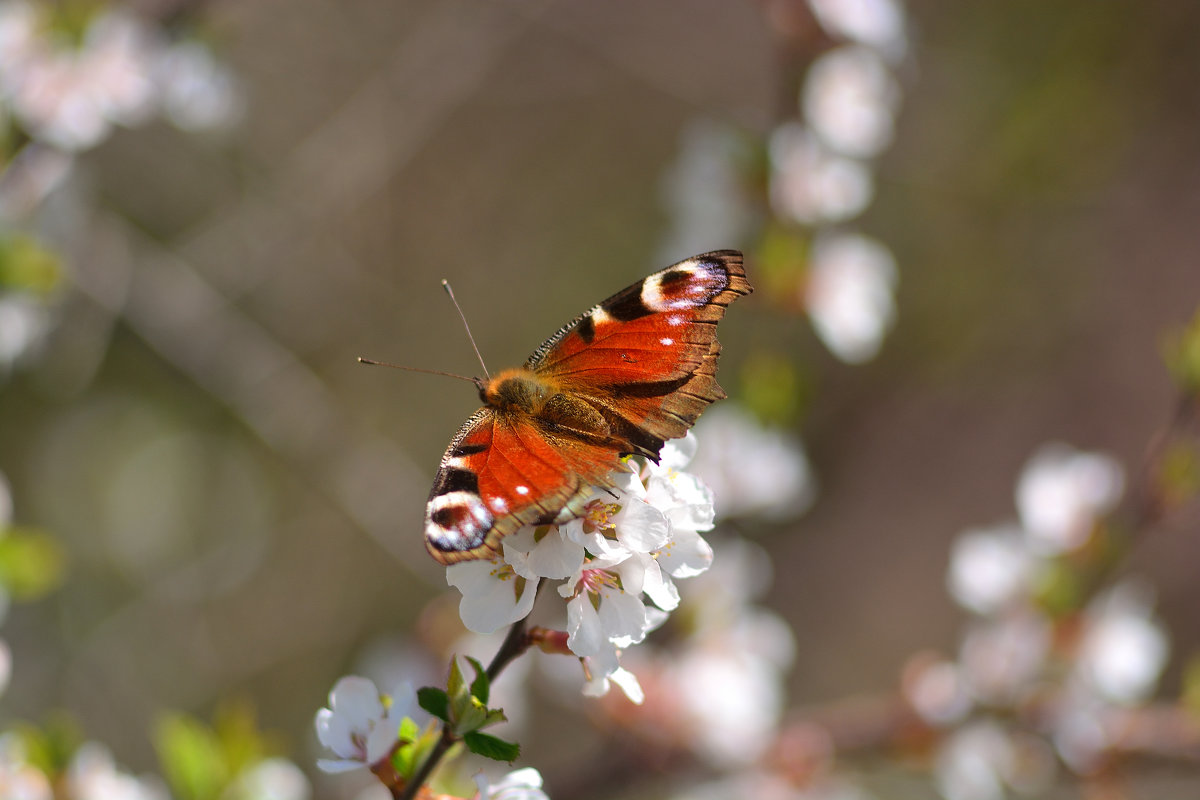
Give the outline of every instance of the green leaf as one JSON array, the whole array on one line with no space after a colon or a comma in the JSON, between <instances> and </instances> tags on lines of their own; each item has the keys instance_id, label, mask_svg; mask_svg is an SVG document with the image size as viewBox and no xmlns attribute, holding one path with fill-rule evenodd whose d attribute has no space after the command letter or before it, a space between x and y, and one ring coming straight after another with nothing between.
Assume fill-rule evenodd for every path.
<instances>
[{"instance_id":1,"label":"green leaf","mask_svg":"<svg viewBox=\"0 0 1200 800\"><path fill-rule=\"evenodd\" d=\"M25 234L0 235L0 289L22 290L46 295L60 284L62 273L61 263L58 255L42 246L36 239Z\"/></svg>"},{"instance_id":2,"label":"green leaf","mask_svg":"<svg viewBox=\"0 0 1200 800\"><path fill-rule=\"evenodd\" d=\"M215 800L231 778L221 743L213 730L199 721L184 714L175 713L164 716L158 723L155 734L155 745L164 775L175 797L181 800Z\"/></svg>"},{"instance_id":3,"label":"green leaf","mask_svg":"<svg viewBox=\"0 0 1200 800\"><path fill-rule=\"evenodd\" d=\"M476 674L475 680L471 684L471 694L485 705L489 702L490 682L486 672L478 660L468 656L466 660L470 663Z\"/></svg>"},{"instance_id":4,"label":"green leaf","mask_svg":"<svg viewBox=\"0 0 1200 800\"><path fill-rule=\"evenodd\" d=\"M19 527L9 527L0 538L0 584L17 600L34 600L57 588L61 582L65 571L65 555L63 549L53 537L39 530Z\"/></svg>"},{"instance_id":5,"label":"green leaf","mask_svg":"<svg viewBox=\"0 0 1200 800\"><path fill-rule=\"evenodd\" d=\"M453 709L452 732L457 736L462 736L470 732L476 731L487 723L489 710L482 704L470 697L469 704L457 710Z\"/></svg>"},{"instance_id":6,"label":"green leaf","mask_svg":"<svg viewBox=\"0 0 1200 800\"><path fill-rule=\"evenodd\" d=\"M11 728L24 745L27 761L45 774L51 776L59 775L66 771L75 753L84 741L83 733L77 721L67 713L59 711L52 713L41 728L25 723L17 723Z\"/></svg>"},{"instance_id":7,"label":"green leaf","mask_svg":"<svg viewBox=\"0 0 1200 800\"><path fill-rule=\"evenodd\" d=\"M464 678L458 665L456 657L451 657L450 668L447 684L447 692L451 700L457 700L466 692L466 686Z\"/></svg>"},{"instance_id":8,"label":"green leaf","mask_svg":"<svg viewBox=\"0 0 1200 800\"><path fill-rule=\"evenodd\" d=\"M446 691L433 687L423 687L417 691L418 704L423 709L438 719L449 722L450 718L449 713L449 699Z\"/></svg>"},{"instance_id":9,"label":"green leaf","mask_svg":"<svg viewBox=\"0 0 1200 800\"><path fill-rule=\"evenodd\" d=\"M219 743L228 774L232 777L263 760L268 754L268 747L263 735L259 730L256 712L251 702L245 698L221 702L214 714L212 730Z\"/></svg>"},{"instance_id":10,"label":"green leaf","mask_svg":"<svg viewBox=\"0 0 1200 800\"><path fill-rule=\"evenodd\" d=\"M405 718L400 727L400 738L407 743L398 748L393 756L392 763L399 775L407 780L411 779L441 738L441 725L431 720L423 731L418 729L415 722Z\"/></svg>"},{"instance_id":11,"label":"green leaf","mask_svg":"<svg viewBox=\"0 0 1200 800\"><path fill-rule=\"evenodd\" d=\"M507 717L502 709L488 709L486 715L484 722L479 727L481 728L507 721Z\"/></svg>"},{"instance_id":12,"label":"green leaf","mask_svg":"<svg viewBox=\"0 0 1200 800\"><path fill-rule=\"evenodd\" d=\"M1193 654L1188 660L1183 670L1181 699L1183 708L1195 719L1200 719L1200 654Z\"/></svg>"},{"instance_id":13,"label":"green leaf","mask_svg":"<svg viewBox=\"0 0 1200 800\"><path fill-rule=\"evenodd\" d=\"M464 735L463 740L470 751L479 755L498 761L511 762L517 759L520 753L520 748L518 744L506 741L497 737L477 732L472 732Z\"/></svg>"},{"instance_id":14,"label":"green leaf","mask_svg":"<svg viewBox=\"0 0 1200 800\"><path fill-rule=\"evenodd\" d=\"M1192 394L1200 392L1200 312L1197 312L1187 326L1170 337L1164 347L1164 357L1167 365L1181 389Z\"/></svg>"}]
</instances>

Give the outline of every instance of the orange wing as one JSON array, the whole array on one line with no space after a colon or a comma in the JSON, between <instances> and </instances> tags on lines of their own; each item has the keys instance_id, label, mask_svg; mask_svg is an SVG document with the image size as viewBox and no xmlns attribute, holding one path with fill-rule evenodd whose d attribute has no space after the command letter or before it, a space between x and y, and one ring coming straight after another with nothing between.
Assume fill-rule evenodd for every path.
<instances>
[{"instance_id":1,"label":"orange wing","mask_svg":"<svg viewBox=\"0 0 1200 800\"><path fill-rule=\"evenodd\" d=\"M604 485L624 454L638 454L656 460L665 439L683 436L707 405L725 396L715 379L717 355L716 326L731 301L752 291L743 271L740 252L716 251L691 258L650 276L611 297L567 325L539 347L521 369L504 372L480 391L486 404L462 426L443 457L427 507L425 525L427 548L436 559L447 564L498 554L501 539L526 524L560 522L574 517L592 485Z\"/></svg>"}]
</instances>

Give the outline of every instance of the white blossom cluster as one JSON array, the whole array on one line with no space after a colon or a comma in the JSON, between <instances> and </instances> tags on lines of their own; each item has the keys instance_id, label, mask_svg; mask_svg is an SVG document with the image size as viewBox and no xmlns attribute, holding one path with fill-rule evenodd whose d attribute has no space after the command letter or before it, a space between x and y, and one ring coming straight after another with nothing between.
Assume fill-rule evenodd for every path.
<instances>
[{"instance_id":1,"label":"white blossom cluster","mask_svg":"<svg viewBox=\"0 0 1200 800\"><path fill-rule=\"evenodd\" d=\"M682 471L695 452L695 437L667 443L658 462L639 467L632 462L613 476L615 490L595 490L581 517L563 525L525 529L503 540L503 557L455 564L447 569L447 581L461 590L460 616L469 630L488 634L529 615L541 580L560 581L556 591L566 602L567 647L585 663L585 695L603 696L614 682L636 703L644 696L635 675L620 666L620 654L661 624L680 601L675 581L705 572L712 560L712 550L699 533L713 527L714 511L711 491L694 476Z\"/></svg>"},{"instance_id":2,"label":"white blossom cluster","mask_svg":"<svg viewBox=\"0 0 1200 800\"><path fill-rule=\"evenodd\" d=\"M1147 701L1168 659L1169 645L1163 629L1153 616L1151 591L1133 580L1121 581L1095 596L1079 614L1072 637L1065 644L1056 632L1056 623L1036 601L1036 595L1052 577L1055 561L1095 543L1099 518L1117 505L1125 483L1121 465L1106 455L1078 451L1063 444L1051 444L1038 451L1025 466L1016 489L1017 520L990 528L965 531L953 547L947 581L952 597L973 615L955 660L931 660L912 670L905 691L913 707L929 724L950 729L936 760L937 783L946 800L1001 800L1010 792L1037 795L1047 790L1060 762L1076 773L1089 774L1118 737L1118 711ZM1020 710L1035 703L1038 709L1034 723L1022 723Z\"/></svg>"},{"instance_id":3,"label":"white blossom cluster","mask_svg":"<svg viewBox=\"0 0 1200 800\"><path fill-rule=\"evenodd\" d=\"M0 737L0 796L8 800L171 800L171 795L162 780L155 776L137 776L118 767L107 747L97 742L87 742L76 750L62 776L53 780L29 759L23 742L17 734L7 733ZM241 773L221 796L230 800L309 800L312 792L307 779L295 764L282 758L268 758L258 762Z\"/></svg>"},{"instance_id":4,"label":"white blossom cluster","mask_svg":"<svg viewBox=\"0 0 1200 800\"><path fill-rule=\"evenodd\" d=\"M12 117L34 140L66 152L88 150L103 141L115 126L136 126L144 123L157 113L187 131L225 125L237 112L239 102L231 72L217 62L209 50L197 42L172 43L161 29L117 4L94 15L76 44L53 28L48 5L21 0L5 0L0 3L0 102Z\"/></svg>"},{"instance_id":5,"label":"white blossom cluster","mask_svg":"<svg viewBox=\"0 0 1200 800\"><path fill-rule=\"evenodd\" d=\"M329 694L329 707L318 710L315 720L316 732L321 745L332 752L337 758L317 760L317 766L326 773L338 773L375 766L388 757L399 742L399 727L404 718L422 720L427 716L419 709L415 691L410 683L401 683L388 694L381 694L371 680L357 676L346 676L339 680ZM483 772L475 777L476 792L472 800L549 800L542 790L542 778L536 769L524 768L509 773L500 779L492 782ZM390 796L378 784L362 796Z\"/></svg>"},{"instance_id":6,"label":"white blossom cluster","mask_svg":"<svg viewBox=\"0 0 1200 800\"><path fill-rule=\"evenodd\" d=\"M808 312L818 336L837 357L849 363L865 362L875 355L895 315L894 292L897 274L893 256L883 244L844 226L867 208L875 194L871 162L891 144L902 91L892 71L908 50L904 11L898 0L808 0L817 21L839 44L819 56L809 67L800 94L797 118L780 125L769 137L769 187L771 207L780 218L815 230L808 275L800 291L800 300Z\"/></svg>"}]
</instances>

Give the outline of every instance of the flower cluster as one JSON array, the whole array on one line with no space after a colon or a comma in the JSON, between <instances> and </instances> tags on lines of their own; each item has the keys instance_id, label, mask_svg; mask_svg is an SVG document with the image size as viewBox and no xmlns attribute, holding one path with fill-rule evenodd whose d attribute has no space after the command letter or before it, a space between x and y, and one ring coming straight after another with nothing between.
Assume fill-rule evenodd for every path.
<instances>
[{"instance_id":1,"label":"flower cluster","mask_svg":"<svg viewBox=\"0 0 1200 800\"><path fill-rule=\"evenodd\" d=\"M613 490L595 490L581 517L563 525L526 529L503 540L503 557L454 565L447 569L447 581L461 591L460 615L470 630L487 634L529 615L541 580L560 581L557 592L566 602L566 647L583 661L587 678L584 693L602 696L614 682L632 699L640 701L643 696L637 679L620 665L619 654L661 624L680 601L674 581L703 573L712 561L712 550L699 533L712 528L714 512L711 492L695 477L683 471L695 450L694 436L664 446L659 463L638 467L633 461L613 476Z\"/></svg>"},{"instance_id":2,"label":"flower cluster","mask_svg":"<svg viewBox=\"0 0 1200 800\"><path fill-rule=\"evenodd\" d=\"M314 722L319 742L338 758L317 760L317 766L326 773L339 773L361 768L384 771L384 762L394 757L398 748L416 738L415 720L425 716L418 708L417 695L410 684L402 683L387 694L380 693L371 680L357 676L348 676L339 680L329 694L329 707L318 710ZM482 772L475 777L476 793L471 800L548 800L543 790L541 776L534 768L515 770L494 782Z\"/></svg>"},{"instance_id":3,"label":"flower cluster","mask_svg":"<svg viewBox=\"0 0 1200 800\"><path fill-rule=\"evenodd\" d=\"M157 112L186 131L224 125L236 113L238 102L231 74L216 62L211 53L197 42L171 43L162 30L120 6L101 11L89 20L74 42L45 4L7 0L0 4L0 101L9 111L14 122L33 139L63 151L76 152L92 148L105 139L114 126L139 126Z\"/></svg>"},{"instance_id":4,"label":"flower cluster","mask_svg":"<svg viewBox=\"0 0 1200 800\"><path fill-rule=\"evenodd\" d=\"M954 545L947 580L952 597L973 615L956 660L922 659L910 668L905 690L914 710L932 726L949 729L935 764L939 787L947 800L999 800L1008 789L1036 795L1050 785L1058 760L1080 775L1092 772L1118 737L1118 711L1148 700L1169 654L1166 636L1151 614L1152 596L1141 584L1126 580L1099 592L1076 611L1069 606L1086 598L1059 598L1072 584L1063 561L1099 545L1109 533L1101 518L1115 507L1123 491L1123 471L1112 458L1056 444L1041 449L1026 465L1016 489L1018 521L964 533Z\"/></svg>"}]
</instances>

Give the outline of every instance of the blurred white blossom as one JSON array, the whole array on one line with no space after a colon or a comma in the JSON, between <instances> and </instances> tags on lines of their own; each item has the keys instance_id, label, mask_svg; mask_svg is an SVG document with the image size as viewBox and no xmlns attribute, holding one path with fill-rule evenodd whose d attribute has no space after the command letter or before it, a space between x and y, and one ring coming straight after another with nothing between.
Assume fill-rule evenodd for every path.
<instances>
[{"instance_id":1,"label":"blurred white blossom","mask_svg":"<svg viewBox=\"0 0 1200 800\"><path fill-rule=\"evenodd\" d=\"M169 796L164 786L156 778L140 778L123 772L118 769L109 750L104 745L94 742L83 744L76 752L67 770L65 780L68 796L73 800L169 800Z\"/></svg>"},{"instance_id":2,"label":"blurred white blossom","mask_svg":"<svg viewBox=\"0 0 1200 800\"><path fill-rule=\"evenodd\" d=\"M844 38L877 48L890 59L895 60L903 56L907 48L907 38L904 11L898 0L809 0L810 5L822 26L832 35Z\"/></svg>"},{"instance_id":3,"label":"blurred white blossom","mask_svg":"<svg viewBox=\"0 0 1200 800\"><path fill-rule=\"evenodd\" d=\"M809 68L802 93L802 104L808 123L828 146L842 155L858 158L869 158L877 155L891 144L896 110L900 100L900 88L890 71L873 50L859 46L844 46L824 53Z\"/></svg>"},{"instance_id":4,"label":"blurred white blossom","mask_svg":"<svg viewBox=\"0 0 1200 800\"><path fill-rule=\"evenodd\" d=\"M791 519L803 513L813 502L816 492L815 478L800 439L787 431L762 425L751 414L728 401L707 411L696 424L696 438L701 442L691 469L712 491L719 500L715 505L717 517L759 516L776 520Z\"/></svg>"},{"instance_id":5,"label":"blurred white blossom","mask_svg":"<svg viewBox=\"0 0 1200 800\"><path fill-rule=\"evenodd\" d=\"M228 67L216 59L211 50L200 42L186 41L171 47L156 63L156 75L162 94L163 113L172 124L185 131L207 130L227 126L236 120L242 109L242 100L234 75Z\"/></svg>"},{"instance_id":6,"label":"blurred white blossom","mask_svg":"<svg viewBox=\"0 0 1200 800\"><path fill-rule=\"evenodd\" d=\"M1152 693L1165 666L1169 652L1169 642L1160 624L1155 621L1152 610L1153 594L1147 586L1125 581L1096 597L1085 612L1083 633L1076 661L1076 677L1105 700L1116 704L1127 705L1143 701Z\"/></svg>"},{"instance_id":7,"label":"blurred white blossom","mask_svg":"<svg viewBox=\"0 0 1200 800\"><path fill-rule=\"evenodd\" d=\"M311 787L306 776L297 765L284 758L270 758L260 762L238 776L221 800L308 800L312 795Z\"/></svg>"},{"instance_id":8,"label":"blurred white blossom","mask_svg":"<svg viewBox=\"0 0 1200 800\"><path fill-rule=\"evenodd\" d=\"M992 620L979 621L971 625L962 642L959 661L968 687L976 700L989 705L1009 705L1025 697L1035 689L1049 653L1052 631L1050 622L1041 614L1029 609L1021 609Z\"/></svg>"},{"instance_id":9,"label":"blurred white blossom","mask_svg":"<svg viewBox=\"0 0 1200 800\"><path fill-rule=\"evenodd\" d=\"M27 294L13 292L0 295L0 372L9 369L39 347L51 329L51 313L46 304Z\"/></svg>"},{"instance_id":10,"label":"blurred white blossom","mask_svg":"<svg viewBox=\"0 0 1200 800\"><path fill-rule=\"evenodd\" d=\"M1124 489L1124 473L1119 463L1107 455L1079 451L1065 444L1053 443L1043 447L1027 463L1019 479L1016 491L1016 502L1019 516L1035 550L1048 555L1054 555L1075 549L1088 541L1096 518L1115 507Z\"/></svg>"},{"instance_id":11,"label":"blurred white blossom","mask_svg":"<svg viewBox=\"0 0 1200 800\"><path fill-rule=\"evenodd\" d=\"M733 131L710 119L697 119L687 124L682 131L680 151L663 179L662 192L671 222L671 229L660 248L665 263L671 263L686 255L724 247L741 240L752 223L753 212L748 203L737 164L742 146Z\"/></svg>"},{"instance_id":12,"label":"blurred white blossom","mask_svg":"<svg viewBox=\"0 0 1200 800\"><path fill-rule=\"evenodd\" d=\"M797 123L785 123L772 134L769 144L769 155L771 164L770 183L770 199L774 211L784 219L805 224L825 224L844 221L860 214L871 201L874 191L873 175L862 162L832 153L810 130Z\"/></svg>"},{"instance_id":13,"label":"blurred white blossom","mask_svg":"<svg viewBox=\"0 0 1200 800\"><path fill-rule=\"evenodd\" d=\"M950 592L961 606L979 614L992 614L1023 598L1029 587L1035 562L1029 551L1022 529L1013 526L1001 526L996 528L966 531L953 543L947 580Z\"/></svg>"},{"instance_id":14,"label":"blurred white blossom","mask_svg":"<svg viewBox=\"0 0 1200 800\"><path fill-rule=\"evenodd\" d=\"M13 115L34 140L68 152L86 151L102 142L116 125L139 126L159 112L186 131L225 124L236 116L241 101L231 72L215 60L208 48L197 42L170 43L164 31L125 7L115 6L92 16L77 45L53 31L46 17L52 12L49 7L20 0L0 0L0 102L9 105Z\"/></svg>"},{"instance_id":15,"label":"blurred white blossom","mask_svg":"<svg viewBox=\"0 0 1200 800\"><path fill-rule=\"evenodd\" d=\"M482 772L474 778L477 788L476 800L550 800L542 790L543 780L539 772L533 768L523 768L509 773L497 782L491 782Z\"/></svg>"},{"instance_id":16,"label":"blurred white blossom","mask_svg":"<svg viewBox=\"0 0 1200 800\"><path fill-rule=\"evenodd\" d=\"M415 692L409 684L401 684L385 699L370 680L356 676L347 676L340 679L331 691L329 697L330 706L318 711L314 721L319 742L337 755L338 759L319 759L316 764L323 772L336 773L373 765L388 755L399 738L399 728L402 718L413 716L417 708Z\"/></svg>"},{"instance_id":17,"label":"blurred white blossom","mask_svg":"<svg viewBox=\"0 0 1200 800\"><path fill-rule=\"evenodd\" d=\"M859 234L832 233L819 236L815 244L803 297L817 334L836 356L849 363L861 363L875 356L895 315L894 293L897 273L893 256L882 244Z\"/></svg>"},{"instance_id":18,"label":"blurred white blossom","mask_svg":"<svg viewBox=\"0 0 1200 800\"><path fill-rule=\"evenodd\" d=\"M931 725L942 726L961 721L971 709L973 704L963 672L957 663L942 658L917 664L908 670L902 687L905 697L918 715Z\"/></svg>"},{"instance_id":19,"label":"blurred white blossom","mask_svg":"<svg viewBox=\"0 0 1200 800\"><path fill-rule=\"evenodd\" d=\"M43 772L28 762L24 743L16 733L5 733L0 736L0 796L8 800L54 800L55 796L50 781Z\"/></svg>"},{"instance_id":20,"label":"blurred white blossom","mask_svg":"<svg viewBox=\"0 0 1200 800\"><path fill-rule=\"evenodd\" d=\"M1009 789L1021 795L1041 797L1050 789L1055 777L1056 767L1053 754L1045 740L1030 733L1011 729L994 720L977 720L959 729L943 742L936 757L935 774L938 787L945 800L1002 800L1010 796Z\"/></svg>"}]
</instances>

